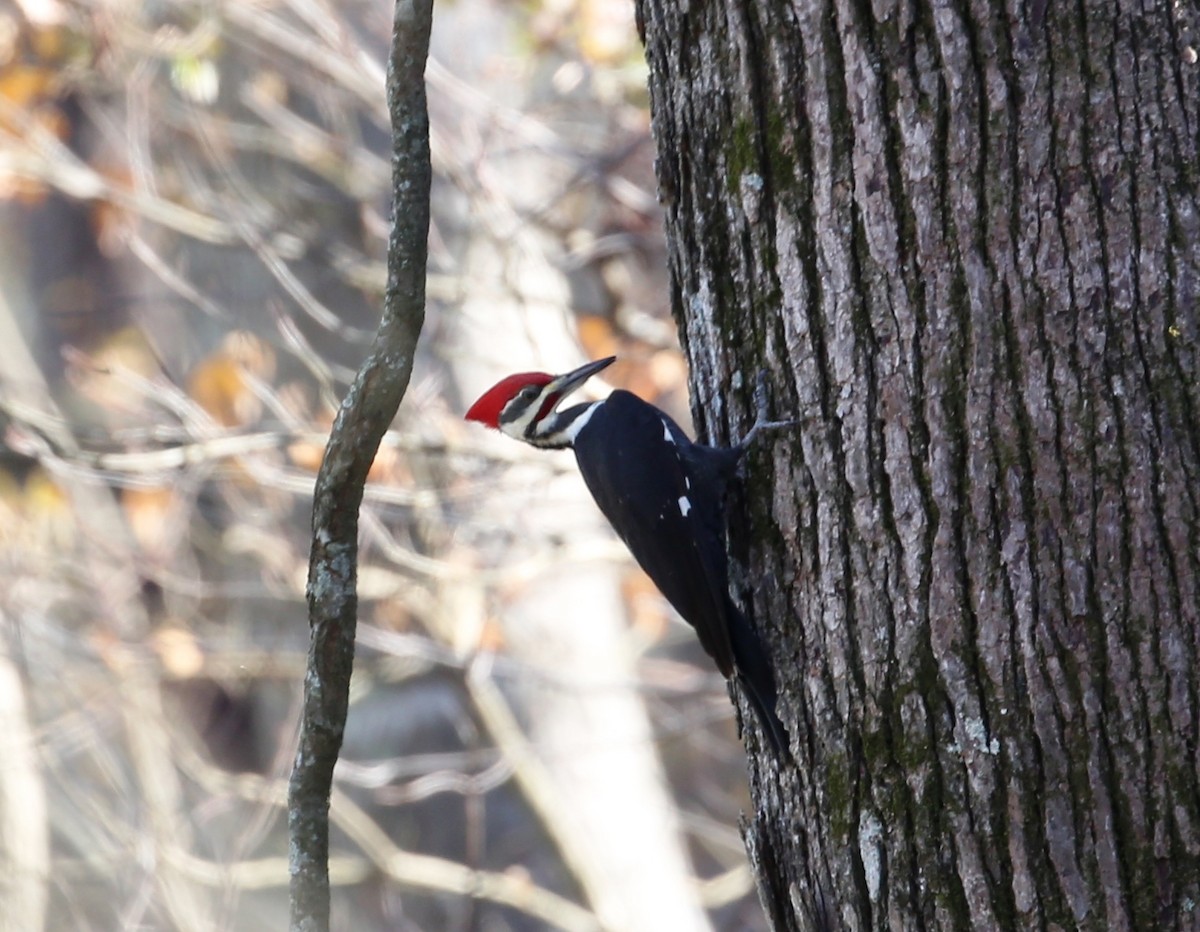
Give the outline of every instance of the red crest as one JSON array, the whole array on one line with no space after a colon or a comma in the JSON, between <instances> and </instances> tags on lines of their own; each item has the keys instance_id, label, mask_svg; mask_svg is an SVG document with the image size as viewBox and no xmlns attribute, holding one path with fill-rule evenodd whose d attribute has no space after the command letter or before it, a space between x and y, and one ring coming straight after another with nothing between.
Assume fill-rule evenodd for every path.
<instances>
[{"instance_id":1,"label":"red crest","mask_svg":"<svg viewBox=\"0 0 1200 932\"><path fill-rule=\"evenodd\" d=\"M538 372L512 374L503 379L479 397L466 413L465 419L477 421L493 428L498 428L500 414L509 401L522 389L530 385L541 387L553 381L554 377L549 374Z\"/></svg>"}]
</instances>

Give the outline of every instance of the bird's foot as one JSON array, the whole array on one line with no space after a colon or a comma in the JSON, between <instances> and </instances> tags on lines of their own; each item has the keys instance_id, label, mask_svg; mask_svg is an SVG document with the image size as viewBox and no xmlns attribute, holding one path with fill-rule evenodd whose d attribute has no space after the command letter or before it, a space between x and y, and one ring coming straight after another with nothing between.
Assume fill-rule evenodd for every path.
<instances>
[{"instance_id":1,"label":"bird's foot","mask_svg":"<svg viewBox=\"0 0 1200 932\"><path fill-rule=\"evenodd\" d=\"M751 445L760 432L785 428L797 425L800 421L796 420L774 421L770 420L767 380L767 369L759 372L757 377L754 396L756 405L756 420L748 432L736 446L741 450L747 450Z\"/></svg>"}]
</instances>

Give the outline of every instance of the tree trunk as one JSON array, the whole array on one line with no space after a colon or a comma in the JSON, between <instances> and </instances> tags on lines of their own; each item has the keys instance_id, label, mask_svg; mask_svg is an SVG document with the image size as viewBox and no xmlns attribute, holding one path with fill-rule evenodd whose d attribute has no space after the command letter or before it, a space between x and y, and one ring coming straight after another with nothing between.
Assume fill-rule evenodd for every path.
<instances>
[{"instance_id":1,"label":"tree trunk","mask_svg":"<svg viewBox=\"0 0 1200 932\"><path fill-rule=\"evenodd\" d=\"M926 4L640 0L672 266L673 306L692 367L695 420L710 440L739 434L750 418L753 372L769 368L776 416L798 416L801 425L760 445L730 525L741 598L773 650L796 766L773 767L761 749L751 759L755 811L745 830L766 907L777 929L1187 929L1200 922L1200 682L1200 385L1197 381L1197 283L1200 279L1197 14L1194 4Z\"/></svg>"}]
</instances>

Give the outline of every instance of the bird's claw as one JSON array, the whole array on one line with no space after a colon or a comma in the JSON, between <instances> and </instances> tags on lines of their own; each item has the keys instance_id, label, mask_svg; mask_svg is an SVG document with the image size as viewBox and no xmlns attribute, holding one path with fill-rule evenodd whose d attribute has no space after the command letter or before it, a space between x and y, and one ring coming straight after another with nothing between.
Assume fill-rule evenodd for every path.
<instances>
[{"instance_id":1,"label":"bird's claw","mask_svg":"<svg viewBox=\"0 0 1200 932\"><path fill-rule=\"evenodd\" d=\"M796 425L799 421L794 420L778 421L770 421L769 410L768 385L767 380L769 372L765 369L761 369L757 375L754 396L756 408L756 419L749 431L737 446L743 450L747 450L760 431L779 429Z\"/></svg>"},{"instance_id":2,"label":"bird's claw","mask_svg":"<svg viewBox=\"0 0 1200 932\"><path fill-rule=\"evenodd\" d=\"M769 410L768 387L767 381L768 373L766 369L761 369L757 375L754 396L756 407L756 424L764 424L769 421Z\"/></svg>"}]
</instances>

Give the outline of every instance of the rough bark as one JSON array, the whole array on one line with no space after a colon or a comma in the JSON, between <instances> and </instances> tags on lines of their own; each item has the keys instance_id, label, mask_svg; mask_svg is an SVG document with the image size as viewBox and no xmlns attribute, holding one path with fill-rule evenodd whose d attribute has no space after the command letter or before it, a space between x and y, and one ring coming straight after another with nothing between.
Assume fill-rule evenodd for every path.
<instances>
[{"instance_id":1,"label":"rough bark","mask_svg":"<svg viewBox=\"0 0 1200 932\"><path fill-rule=\"evenodd\" d=\"M692 367L696 421L711 439L736 435L749 418L751 373L770 368L777 410L801 418L801 427L757 453L731 535L743 597L773 649L797 766L777 770L758 750L751 759L755 808L745 835L775 927L1192 929L1200 893L1200 693L1195 672L1200 651L1200 384L1196 379L1200 98L1194 5L907 3L640 0L671 257L674 308Z\"/></svg>"}]
</instances>

